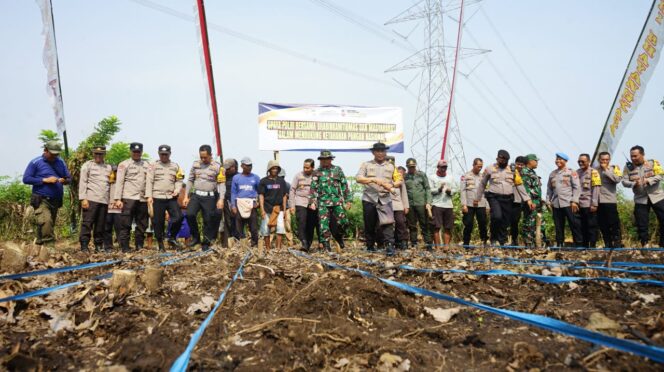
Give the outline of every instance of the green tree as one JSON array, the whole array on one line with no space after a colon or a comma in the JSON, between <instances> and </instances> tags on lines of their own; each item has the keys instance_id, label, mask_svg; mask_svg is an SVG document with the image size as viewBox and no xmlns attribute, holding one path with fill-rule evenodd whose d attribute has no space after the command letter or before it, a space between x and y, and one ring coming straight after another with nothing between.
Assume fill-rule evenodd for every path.
<instances>
[{"instance_id":1,"label":"green tree","mask_svg":"<svg viewBox=\"0 0 664 372\"><path fill-rule=\"evenodd\" d=\"M92 133L84 140L79 144L75 151L72 152L66 162L72 176L72 181L69 187L70 203L70 214L72 230L75 229L77 219L76 217L80 207L78 197L78 187L80 179L80 169L85 162L93 158L92 151L93 147L98 146L108 146L113 136L120 130L121 122L116 116L112 115L103 119L95 125Z\"/></svg>"}]
</instances>

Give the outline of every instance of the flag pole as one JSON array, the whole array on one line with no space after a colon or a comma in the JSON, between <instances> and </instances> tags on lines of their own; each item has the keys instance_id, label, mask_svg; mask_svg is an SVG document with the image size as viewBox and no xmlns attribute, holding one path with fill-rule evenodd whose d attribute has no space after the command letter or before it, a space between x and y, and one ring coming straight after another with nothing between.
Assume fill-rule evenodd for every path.
<instances>
[{"instance_id":1,"label":"flag pole","mask_svg":"<svg viewBox=\"0 0 664 372\"><path fill-rule=\"evenodd\" d=\"M57 51L57 42L55 28L54 17L53 13L52 0L49 0L49 4L51 20L53 26L52 31L55 50L55 62L56 66L57 76L58 89L60 93L60 98L61 102L63 101L62 94L61 82L59 66L59 61ZM69 156L69 150L67 133L66 126L62 133L64 144L64 157L66 160ZM62 102L62 112L61 112L63 123L64 121L64 105Z\"/></svg>"},{"instance_id":2,"label":"flag pole","mask_svg":"<svg viewBox=\"0 0 664 372\"><path fill-rule=\"evenodd\" d=\"M220 133L220 129L218 111L212 65L206 17L204 4L204 0L196 0L201 38L203 50L204 64L210 97L210 103L212 112L216 143L217 154L221 162L223 163L223 154Z\"/></svg>"},{"instance_id":3,"label":"flag pole","mask_svg":"<svg viewBox=\"0 0 664 372\"><path fill-rule=\"evenodd\" d=\"M449 103L447 113L445 128L443 139L443 143L441 153L441 159L444 160L446 151L448 136L451 114L457 72L457 65L462 33L463 25L464 1L465 0L461 0L460 13L458 31L457 40L453 70L452 81L451 86Z\"/></svg>"}]
</instances>

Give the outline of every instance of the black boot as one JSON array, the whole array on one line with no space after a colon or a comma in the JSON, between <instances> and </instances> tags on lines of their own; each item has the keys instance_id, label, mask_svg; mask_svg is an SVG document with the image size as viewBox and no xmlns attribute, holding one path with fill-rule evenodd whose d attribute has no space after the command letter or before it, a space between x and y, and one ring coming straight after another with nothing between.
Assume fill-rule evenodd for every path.
<instances>
[{"instance_id":1,"label":"black boot","mask_svg":"<svg viewBox=\"0 0 664 372\"><path fill-rule=\"evenodd\" d=\"M121 249L123 253L127 253L130 252L129 242L124 242L122 243L121 244Z\"/></svg>"},{"instance_id":2,"label":"black boot","mask_svg":"<svg viewBox=\"0 0 664 372\"><path fill-rule=\"evenodd\" d=\"M330 244L329 241L328 241L321 243L323 244L323 248L326 252L330 252L331 250Z\"/></svg>"},{"instance_id":3,"label":"black boot","mask_svg":"<svg viewBox=\"0 0 664 372\"><path fill-rule=\"evenodd\" d=\"M387 242L389 243L385 243L386 255L389 256L394 256L396 252L394 245L394 243Z\"/></svg>"},{"instance_id":4,"label":"black boot","mask_svg":"<svg viewBox=\"0 0 664 372\"><path fill-rule=\"evenodd\" d=\"M182 245L175 239L171 239L173 238L169 239L168 238L169 248L171 249L178 250L182 248Z\"/></svg>"},{"instance_id":5,"label":"black boot","mask_svg":"<svg viewBox=\"0 0 664 372\"><path fill-rule=\"evenodd\" d=\"M95 252L98 253L103 251L103 245L101 244L95 244Z\"/></svg>"},{"instance_id":6,"label":"black boot","mask_svg":"<svg viewBox=\"0 0 664 372\"><path fill-rule=\"evenodd\" d=\"M403 241L399 243L399 249L404 251L408 249L408 243L404 241Z\"/></svg>"},{"instance_id":7,"label":"black boot","mask_svg":"<svg viewBox=\"0 0 664 372\"><path fill-rule=\"evenodd\" d=\"M374 244L371 244L366 246L366 250L369 252L375 252L376 250L376 248Z\"/></svg>"},{"instance_id":8,"label":"black boot","mask_svg":"<svg viewBox=\"0 0 664 372\"><path fill-rule=\"evenodd\" d=\"M301 244L302 250L306 252L309 252L309 248L310 244L305 240L306 241L302 241Z\"/></svg>"},{"instance_id":9,"label":"black boot","mask_svg":"<svg viewBox=\"0 0 664 372\"><path fill-rule=\"evenodd\" d=\"M136 244L135 249L137 251L142 250L143 248L143 244Z\"/></svg>"},{"instance_id":10,"label":"black boot","mask_svg":"<svg viewBox=\"0 0 664 372\"><path fill-rule=\"evenodd\" d=\"M206 238L202 243L202 251L206 251L210 249L210 243Z\"/></svg>"},{"instance_id":11,"label":"black boot","mask_svg":"<svg viewBox=\"0 0 664 372\"><path fill-rule=\"evenodd\" d=\"M158 241L158 250L161 252L165 252L164 242L162 241Z\"/></svg>"},{"instance_id":12,"label":"black boot","mask_svg":"<svg viewBox=\"0 0 664 372\"><path fill-rule=\"evenodd\" d=\"M87 242L81 241L80 243L82 253L83 252L89 253L89 249L88 247L89 243Z\"/></svg>"}]
</instances>

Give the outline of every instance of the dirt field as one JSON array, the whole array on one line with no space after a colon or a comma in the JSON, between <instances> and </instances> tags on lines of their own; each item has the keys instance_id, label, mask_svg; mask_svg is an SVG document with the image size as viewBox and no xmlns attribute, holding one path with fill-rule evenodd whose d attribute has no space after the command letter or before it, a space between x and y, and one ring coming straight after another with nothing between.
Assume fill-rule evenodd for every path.
<instances>
[{"instance_id":1,"label":"dirt field","mask_svg":"<svg viewBox=\"0 0 664 372\"><path fill-rule=\"evenodd\" d=\"M344 370L419 371L440 370L661 370L662 366L639 356L600 347L468 307L407 293L352 272L331 269L283 250L265 255L257 250L194 350L189 367L196 370ZM116 293L109 289L109 280L89 281L74 287L22 301L0 303L0 352L3 369L13 370L81 369L86 370L160 370L170 368L237 269L247 248L237 247L183 260L165 268L164 282L158 293L149 293L140 281L133 291ZM423 273L398 270L394 265L405 264L422 268L481 270L500 268L525 273L594 277L603 276L664 280L664 275L629 275L604 271L563 269L434 258L423 250L412 250L403 255L386 259L384 255L367 253L352 247L338 256L318 252L313 256L446 294L500 308L536 313L585 327L600 314L606 316L599 332L664 347L664 287L589 281L553 285L521 277ZM134 255L148 257L107 267L0 282L0 297L78 280L85 280L117 268L136 269L172 258L156 257L153 250ZM463 254L467 257L482 255L558 259L605 259L605 253L498 250L466 250L458 248L436 251L436 255ZM97 254L89 256L59 247L46 263L33 257L26 271L107 259L109 255ZM661 253L616 253L614 261L662 262ZM453 317L437 320L430 314L439 311ZM365 258L381 264L367 265Z\"/></svg>"}]
</instances>

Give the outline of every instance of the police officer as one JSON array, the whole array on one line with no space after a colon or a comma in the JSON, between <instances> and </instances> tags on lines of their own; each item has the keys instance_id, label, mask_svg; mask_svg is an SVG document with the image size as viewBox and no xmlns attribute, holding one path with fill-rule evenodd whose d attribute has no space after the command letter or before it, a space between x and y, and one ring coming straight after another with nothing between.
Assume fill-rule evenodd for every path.
<instances>
[{"instance_id":1,"label":"police officer","mask_svg":"<svg viewBox=\"0 0 664 372\"><path fill-rule=\"evenodd\" d=\"M582 238L579 217L579 206L580 186L578 174L574 171L567 167L568 155L558 152L556 155L556 162L557 169L550 174L547 189L547 195L548 205L552 207L556 238L556 243L558 247L563 247L565 240L565 220L569 224L572 234L574 243L577 247L582 244Z\"/></svg>"},{"instance_id":2,"label":"police officer","mask_svg":"<svg viewBox=\"0 0 664 372\"><path fill-rule=\"evenodd\" d=\"M303 170L295 175L290 186L289 197L289 203L290 213L296 216L298 223L298 228L297 235L303 250L309 251L313 240L314 232L318 230L318 214L316 210L309 209L309 196L311 193L311 187L312 179L315 167L315 161L312 159L305 159L303 166Z\"/></svg>"},{"instance_id":3,"label":"police officer","mask_svg":"<svg viewBox=\"0 0 664 372\"><path fill-rule=\"evenodd\" d=\"M596 245L598 230L597 213L601 184L600 176L598 171L590 167L590 154L581 154L578 159L578 163L580 167L576 172L578 176L581 188L579 199L580 224L582 237L582 247L595 247Z\"/></svg>"},{"instance_id":4,"label":"police officer","mask_svg":"<svg viewBox=\"0 0 664 372\"><path fill-rule=\"evenodd\" d=\"M664 191L661 186L661 182L664 177L664 171L660 163L655 159L646 160L645 155L644 148L638 145L631 148L630 153L631 162L627 163L625 169L622 183L624 187L631 188L634 193L634 202L635 204L634 213L637 230L642 247L649 247L649 212L651 208L654 210L659 224L659 246L664 248Z\"/></svg>"},{"instance_id":5,"label":"police officer","mask_svg":"<svg viewBox=\"0 0 664 372\"><path fill-rule=\"evenodd\" d=\"M364 223L364 233L366 241L367 250L371 251L375 250L376 236L376 229L381 228L385 242L387 256L395 254L394 247L394 218L392 205L391 194L394 184L395 165L385 160L388 148L384 143L379 142L374 144L371 150L374 157L373 160L362 163L356 177L357 182L366 186L363 193L362 199Z\"/></svg>"},{"instance_id":6,"label":"police officer","mask_svg":"<svg viewBox=\"0 0 664 372\"><path fill-rule=\"evenodd\" d=\"M186 209L187 222L191 232L192 240L188 246L193 247L201 243L197 220L198 213L202 211L203 227L203 233L202 250L206 251L216 239L223 209L226 189L224 172L220 163L212 160L212 150L210 145L202 145L199 149L200 160L194 161L190 171L187 183L187 189L188 193L183 200L183 205Z\"/></svg>"},{"instance_id":7,"label":"police officer","mask_svg":"<svg viewBox=\"0 0 664 372\"><path fill-rule=\"evenodd\" d=\"M329 239L332 235L339 244L341 248L345 248L343 239L345 229L349 222L346 211L350 209L352 195L343 171L340 166L332 165L332 160L335 158L329 150L322 150L318 158L320 166L313 174L310 188L311 192L309 198L309 208L313 210L318 210L319 226L319 240L325 250L330 250ZM333 226L330 221L335 221Z\"/></svg>"},{"instance_id":8,"label":"police officer","mask_svg":"<svg viewBox=\"0 0 664 372\"><path fill-rule=\"evenodd\" d=\"M116 179L115 190L113 198L116 207L122 210L120 217L118 238L122 251L129 251L129 245L131 234L132 222L135 222L136 226L134 233L135 247L138 251L144 247L145 233L148 226L148 220L149 216L146 195L146 178L149 167L148 161L142 159L143 151L143 144L136 142L132 142L129 146L131 153L131 158L123 161L119 164Z\"/></svg>"},{"instance_id":9,"label":"police officer","mask_svg":"<svg viewBox=\"0 0 664 372\"><path fill-rule=\"evenodd\" d=\"M104 162L106 151L105 146L97 146L92 149L94 159L84 163L80 171L79 192L79 198L83 212L81 218L81 227L79 240L82 251L87 252L89 243L92 235L94 239L95 252L99 252L103 249L105 224L110 192L110 182L112 171L112 166Z\"/></svg>"},{"instance_id":10,"label":"police officer","mask_svg":"<svg viewBox=\"0 0 664 372\"><path fill-rule=\"evenodd\" d=\"M464 229L463 232L463 244L467 246L470 242L475 219L478 225L479 233L482 244L486 244L488 239L487 230L487 214L486 210L487 202L483 194L479 202L476 207L474 203L478 186L481 180L481 173L483 166L483 161L480 157L473 160L473 165L471 170L461 177L461 184L460 182L461 194L460 196L462 208Z\"/></svg>"},{"instance_id":11,"label":"police officer","mask_svg":"<svg viewBox=\"0 0 664 372\"><path fill-rule=\"evenodd\" d=\"M597 211L598 222L604 243L604 246L612 248L618 247L622 247L622 241L621 226L617 206L617 194L616 185L622 181L623 175L621 168L616 165L610 165L611 155L607 152L601 152L599 155L599 166L596 168L600 176L600 182L599 203Z\"/></svg>"},{"instance_id":12,"label":"police officer","mask_svg":"<svg viewBox=\"0 0 664 372\"><path fill-rule=\"evenodd\" d=\"M63 196L63 186L69 184L72 178L70 173L65 163L59 156L62 149L60 144L55 141L48 141L44 147L43 154L30 162L23 174L23 184L32 185L32 192L30 204L34 209L34 220L36 227L36 244L52 243L55 239L54 227L58 209L62 206Z\"/></svg>"},{"instance_id":13,"label":"police officer","mask_svg":"<svg viewBox=\"0 0 664 372\"><path fill-rule=\"evenodd\" d=\"M147 173L146 182L146 194L148 205L153 208L153 223L154 233L157 240L159 250L164 252L164 232L165 214L168 210L171 224L168 240L170 248L175 249L180 248L180 244L177 242L176 237L181 227L183 218L180 207L177 201L178 196L181 190L184 176L182 171L178 164L170 160L171 151L171 147L167 145L158 146L159 160L150 165Z\"/></svg>"},{"instance_id":14,"label":"police officer","mask_svg":"<svg viewBox=\"0 0 664 372\"><path fill-rule=\"evenodd\" d=\"M432 198L429 181L427 176L424 172L417 170L417 161L413 158L409 158L406 162L407 171L404 181L406 185L410 209L407 215L408 226L410 237L411 247L416 247L418 239L418 223L425 245L430 246L432 242L431 233L428 222L428 212L431 208Z\"/></svg>"},{"instance_id":15,"label":"police officer","mask_svg":"<svg viewBox=\"0 0 664 372\"><path fill-rule=\"evenodd\" d=\"M505 244L507 240L507 228L511 222L511 212L513 208L514 194L519 193L522 201L529 202L530 198L526 193L522 183L521 177L514 167L508 166L510 155L506 150L499 150L497 156L496 163L485 169L480 180L474 202L474 206L478 206L481 200L482 195L485 196L490 208L491 224L490 238L493 244L497 243L501 245Z\"/></svg>"}]
</instances>

